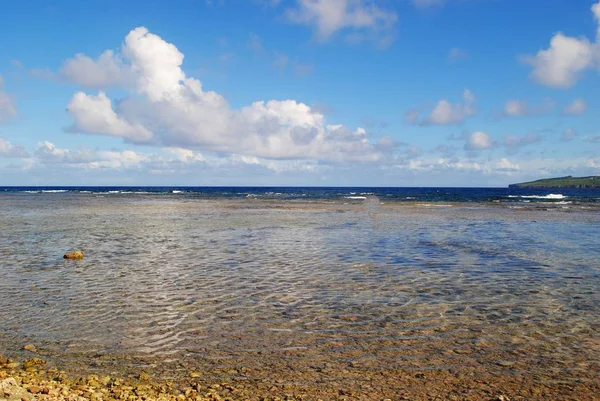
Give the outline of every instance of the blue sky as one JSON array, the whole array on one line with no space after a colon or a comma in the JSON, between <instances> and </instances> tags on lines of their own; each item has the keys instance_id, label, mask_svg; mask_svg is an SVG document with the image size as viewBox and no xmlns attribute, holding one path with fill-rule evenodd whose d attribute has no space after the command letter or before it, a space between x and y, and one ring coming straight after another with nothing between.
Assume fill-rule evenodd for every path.
<instances>
[{"instance_id":1,"label":"blue sky","mask_svg":"<svg viewBox=\"0 0 600 401\"><path fill-rule=\"evenodd\" d=\"M62 1L5 2L0 19L0 185L314 185L407 186L496 186L549 176L600 174L600 2L581 0L296 0Z\"/></svg>"}]
</instances>

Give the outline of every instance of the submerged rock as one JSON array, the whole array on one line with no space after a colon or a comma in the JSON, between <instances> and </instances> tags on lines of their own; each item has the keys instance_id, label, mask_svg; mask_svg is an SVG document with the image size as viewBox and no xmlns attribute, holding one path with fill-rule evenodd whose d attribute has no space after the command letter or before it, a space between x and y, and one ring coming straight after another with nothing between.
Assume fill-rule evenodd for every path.
<instances>
[{"instance_id":1,"label":"submerged rock","mask_svg":"<svg viewBox=\"0 0 600 401\"><path fill-rule=\"evenodd\" d=\"M28 351L35 352L37 351L37 349L35 345L31 344L28 344L24 346L23 345L23 349Z\"/></svg>"},{"instance_id":2,"label":"submerged rock","mask_svg":"<svg viewBox=\"0 0 600 401\"><path fill-rule=\"evenodd\" d=\"M84 258L84 254L82 251L77 250L77 251L70 252L64 253L66 254L62 257L65 259L80 260Z\"/></svg>"}]
</instances>

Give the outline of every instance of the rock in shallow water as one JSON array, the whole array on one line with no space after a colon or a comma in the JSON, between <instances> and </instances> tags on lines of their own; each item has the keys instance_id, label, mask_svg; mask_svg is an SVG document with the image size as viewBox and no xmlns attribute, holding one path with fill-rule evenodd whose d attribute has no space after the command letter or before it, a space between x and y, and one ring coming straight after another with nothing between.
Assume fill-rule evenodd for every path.
<instances>
[{"instance_id":1,"label":"rock in shallow water","mask_svg":"<svg viewBox=\"0 0 600 401\"><path fill-rule=\"evenodd\" d=\"M32 344L28 344L23 347L24 351L25 350L33 352L36 352L37 350L36 346Z\"/></svg>"},{"instance_id":2,"label":"rock in shallow water","mask_svg":"<svg viewBox=\"0 0 600 401\"><path fill-rule=\"evenodd\" d=\"M81 251L80 251L76 250L78 251L68 252L64 254L63 259L80 260L84 258L84 253Z\"/></svg>"}]
</instances>

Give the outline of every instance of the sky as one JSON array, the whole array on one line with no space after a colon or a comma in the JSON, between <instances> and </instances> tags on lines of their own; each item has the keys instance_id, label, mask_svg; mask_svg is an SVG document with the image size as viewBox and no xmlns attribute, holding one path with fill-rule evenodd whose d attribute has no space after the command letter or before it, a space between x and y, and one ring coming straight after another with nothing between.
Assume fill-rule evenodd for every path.
<instances>
[{"instance_id":1,"label":"sky","mask_svg":"<svg viewBox=\"0 0 600 401\"><path fill-rule=\"evenodd\" d=\"M546 177L600 175L600 0L147 0L141 1L11 0L3 2L0 17L0 185L345 186L499 186Z\"/></svg>"}]
</instances>

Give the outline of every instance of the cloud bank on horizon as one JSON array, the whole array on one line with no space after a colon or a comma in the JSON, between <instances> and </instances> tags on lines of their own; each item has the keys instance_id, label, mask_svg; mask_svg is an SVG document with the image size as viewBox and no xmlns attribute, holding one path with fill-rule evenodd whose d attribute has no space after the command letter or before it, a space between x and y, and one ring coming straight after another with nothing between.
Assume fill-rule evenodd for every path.
<instances>
[{"instance_id":1,"label":"cloud bank on horizon","mask_svg":"<svg viewBox=\"0 0 600 401\"><path fill-rule=\"evenodd\" d=\"M256 1L249 9L271 19L276 29L290 32L283 50L271 51L263 42L271 38L248 31L243 41L248 55L221 36L213 39L218 45L213 78L237 58L271 71L266 79L257 74L257 85L237 81L238 87L224 85L228 96L205 87L211 76L198 67L193 75L183 71L185 56L180 47L142 25L131 29L120 43L102 43L63 59L57 67L28 68L11 57L12 68L0 69L0 171L5 184L145 184L169 185L501 185L526 178L566 174L600 174L600 153L589 148L599 143L598 117L591 112L599 107L593 89L576 90L579 80L598 80L600 68L600 2L589 5L596 37L571 36L558 32L550 39L549 47L528 55L516 54L511 62L518 71L528 65L531 73L522 73L522 89L496 88L480 83L486 71L475 67L464 72L456 85L423 86L429 78L418 73L423 93L438 97L420 96L412 76L398 77L374 59L393 61L399 66L417 64L428 70L417 52L408 57L397 51L410 32L398 33L403 11L442 19L446 8L455 7L454 13L474 6L439 0L413 0L413 10L394 8L393 3L364 0L309 0L279 1ZM45 105L32 101L35 94L22 80L34 80L47 86L53 102L64 97L65 89L76 88L65 100L65 113L40 124L44 127L55 124L53 136L41 131L34 121ZM454 44L439 52L440 64L435 69L448 74L486 56ZM345 76L345 67L328 72L328 66L340 60L305 65L301 57L323 58L332 51L344 64L352 59L361 75ZM325 76L309 88L326 98L323 104L336 104L333 108L295 99L308 96L302 82L314 80L321 70ZM376 74L394 76L404 91L389 93L376 78ZM323 87L337 80L344 75L337 87L344 91L344 83L364 89L353 93L352 99ZM291 88L284 98L260 99L276 91L271 83L276 78ZM235 4L206 2L206 7L226 15ZM541 96L525 98L533 82ZM194 52L195 40L183 42L187 52ZM179 38L184 34L173 28L164 30ZM296 74L285 76L289 65L296 65ZM308 29L311 33L299 42L296 36ZM243 85L254 90L248 95L238 88ZM68 147L70 137L77 140L77 147ZM355 58L363 52L375 60ZM396 96L405 110L393 103ZM343 109L348 100L355 106ZM244 77L243 67L236 76Z\"/></svg>"}]
</instances>

